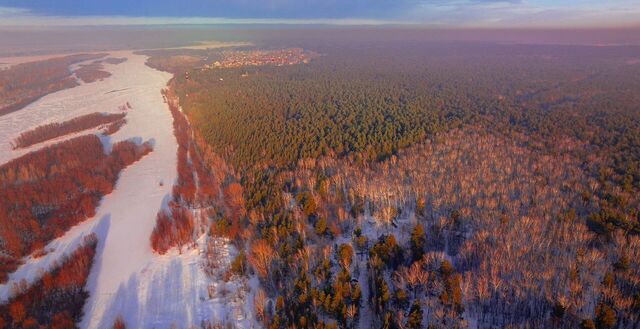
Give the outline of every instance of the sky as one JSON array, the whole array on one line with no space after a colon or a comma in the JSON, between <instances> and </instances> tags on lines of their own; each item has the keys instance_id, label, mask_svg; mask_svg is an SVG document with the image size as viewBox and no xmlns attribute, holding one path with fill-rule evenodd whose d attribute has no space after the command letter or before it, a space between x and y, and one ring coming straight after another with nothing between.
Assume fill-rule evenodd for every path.
<instances>
[{"instance_id":1,"label":"sky","mask_svg":"<svg viewBox=\"0 0 640 329\"><path fill-rule=\"evenodd\" d=\"M394 0L0 0L0 26L99 25L166 24L290 23L295 24L307 23L314 24L411 24L450 28L482 27L491 28L595 28L640 27L640 0Z\"/></svg>"}]
</instances>

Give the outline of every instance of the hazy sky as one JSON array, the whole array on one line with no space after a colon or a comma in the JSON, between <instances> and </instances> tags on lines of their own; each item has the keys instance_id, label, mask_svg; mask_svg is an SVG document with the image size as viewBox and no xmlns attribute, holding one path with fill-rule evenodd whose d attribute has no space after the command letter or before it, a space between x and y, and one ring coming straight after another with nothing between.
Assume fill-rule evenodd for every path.
<instances>
[{"instance_id":1,"label":"hazy sky","mask_svg":"<svg viewBox=\"0 0 640 329\"><path fill-rule=\"evenodd\" d=\"M393 23L451 27L619 27L640 26L640 0L437 0L98 0L0 0L0 25L84 25L121 24L188 23L306 23L373 24Z\"/></svg>"}]
</instances>

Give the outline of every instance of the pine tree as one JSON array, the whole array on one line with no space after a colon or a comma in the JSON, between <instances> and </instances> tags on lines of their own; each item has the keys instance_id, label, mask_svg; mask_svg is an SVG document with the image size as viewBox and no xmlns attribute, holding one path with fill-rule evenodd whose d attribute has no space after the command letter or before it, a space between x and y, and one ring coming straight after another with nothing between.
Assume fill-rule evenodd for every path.
<instances>
[{"instance_id":1,"label":"pine tree","mask_svg":"<svg viewBox=\"0 0 640 329\"><path fill-rule=\"evenodd\" d=\"M614 310L608 305L601 301L596 307L595 311L596 315L596 327L599 329L611 329L615 327L617 322L616 314Z\"/></svg>"},{"instance_id":2,"label":"pine tree","mask_svg":"<svg viewBox=\"0 0 640 329\"><path fill-rule=\"evenodd\" d=\"M418 302L419 301L414 301L413 306L412 304L407 323L407 327L413 329L418 329L422 328L423 312Z\"/></svg>"},{"instance_id":3,"label":"pine tree","mask_svg":"<svg viewBox=\"0 0 640 329\"><path fill-rule=\"evenodd\" d=\"M426 243L426 237L424 228L422 224L418 223L412 231L410 243L412 255L414 261L421 259L424 254L424 250Z\"/></svg>"}]
</instances>

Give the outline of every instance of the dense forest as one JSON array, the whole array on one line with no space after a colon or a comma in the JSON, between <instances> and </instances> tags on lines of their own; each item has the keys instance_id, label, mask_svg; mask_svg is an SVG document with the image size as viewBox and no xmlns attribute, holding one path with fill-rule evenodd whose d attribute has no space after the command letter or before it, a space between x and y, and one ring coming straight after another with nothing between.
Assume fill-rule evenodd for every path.
<instances>
[{"instance_id":1,"label":"dense forest","mask_svg":"<svg viewBox=\"0 0 640 329\"><path fill-rule=\"evenodd\" d=\"M625 59L633 55L635 48L591 48L588 55L581 56L581 47L570 48L543 46L453 46L445 44L411 48L404 52L385 49L334 49L331 56L325 56L307 65L206 71L194 70L188 80L179 74L180 94L197 121L207 122L207 135L218 150L231 149L228 153L236 166L244 167L264 159L274 163L290 165L300 158L313 157L331 150L338 155L361 153L366 159L379 159L394 153L399 149L441 129L469 122L480 122L528 132L536 132L546 138L561 134L575 137L599 146L615 149L615 172L622 177L630 175L637 188L639 178L637 166L637 118L633 118L633 110L637 103L637 65L627 64ZM223 125L232 119L233 125ZM250 131L262 131L254 136Z\"/></svg>"},{"instance_id":2,"label":"dense forest","mask_svg":"<svg viewBox=\"0 0 640 329\"><path fill-rule=\"evenodd\" d=\"M221 173L222 190L234 186L235 196L207 205L214 209L205 213L214 234L230 237L241 252L230 268L237 275L258 279L261 285L254 293L255 316L268 328L308 327L413 328L493 327L534 328L634 328L640 324L640 225L638 192L640 188L640 65L630 59L640 56L640 48L628 46L600 47L375 40L318 42L292 39L285 46L310 49L322 55L305 65L201 69L214 54L189 51L189 61L180 62L181 52L150 60L150 65L171 67L175 77L170 85L194 129L194 140L211 172ZM159 222L170 222L170 215L160 215Z\"/></svg>"}]
</instances>

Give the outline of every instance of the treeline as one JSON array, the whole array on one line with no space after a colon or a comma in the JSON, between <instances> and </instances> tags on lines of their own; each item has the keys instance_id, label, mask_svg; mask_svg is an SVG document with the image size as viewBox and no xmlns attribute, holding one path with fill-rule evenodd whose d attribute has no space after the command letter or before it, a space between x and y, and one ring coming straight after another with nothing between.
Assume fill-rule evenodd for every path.
<instances>
[{"instance_id":1,"label":"treeline","mask_svg":"<svg viewBox=\"0 0 640 329\"><path fill-rule=\"evenodd\" d=\"M74 87L78 85L69 69L72 64L93 59L97 59L105 56L107 54L80 54L57 58L35 62L19 64L11 67L8 69L0 71L0 116L13 112L22 108L34 101L50 93Z\"/></svg>"},{"instance_id":2,"label":"treeline","mask_svg":"<svg viewBox=\"0 0 640 329\"><path fill-rule=\"evenodd\" d=\"M171 90L166 90L164 95L167 101L174 120L173 123L174 134L176 137L178 146L177 155L178 162L177 164L178 178L173 188L173 196L176 201L189 207L202 207L206 205L210 205L218 200L222 192L220 183L224 178L225 173L218 173L217 178L214 171L224 171L217 168L207 168L207 160L196 141L189 122L185 114L181 112L177 99Z\"/></svg>"},{"instance_id":3,"label":"treeline","mask_svg":"<svg viewBox=\"0 0 640 329\"><path fill-rule=\"evenodd\" d=\"M127 113L110 114L100 113L96 112L78 117L70 120L59 123L52 123L40 126L28 131L21 133L12 143L14 149L23 148L63 136L104 125L108 125L106 132L115 132L119 127L125 123L124 118Z\"/></svg>"},{"instance_id":4,"label":"treeline","mask_svg":"<svg viewBox=\"0 0 640 329\"><path fill-rule=\"evenodd\" d=\"M178 177L172 188L172 200L169 206L169 210L162 209L158 212L156 225L150 238L152 248L162 255L175 245L180 247L194 241L196 224L191 211L195 208L206 209L215 205L221 205L222 190L219 181L206 166L196 143L193 139L190 124L186 117L180 110L174 94L169 90L165 90L163 94L173 117L173 130L178 144L177 155L177 169ZM202 224L207 227L208 222Z\"/></svg>"},{"instance_id":5,"label":"treeline","mask_svg":"<svg viewBox=\"0 0 640 329\"><path fill-rule=\"evenodd\" d=\"M72 226L94 215L101 198L112 191L118 178L120 171L152 151L151 145L147 143L140 145L127 141L115 143L110 153L106 154L102 143L96 135L87 135L52 145L20 157L0 166L0 251L14 259L18 259L44 247L51 240L62 235ZM2 273L5 280L7 273Z\"/></svg>"},{"instance_id":6,"label":"treeline","mask_svg":"<svg viewBox=\"0 0 640 329\"><path fill-rule=\"evenodd\" d=\"M195 205L196 191L197 189L194 176L193 161L189 161L189 150L191 135L191 130L188 122L184 114L182 114L176 104L170 104L170 110L172 114L174 122L173 121L174 133L178 144L177 157L177 169L178 177L176 182L173 187L173 194L174 200L189 206Z\"/></svg>"},{"instance_id":7,"label":"treeline","mask_svg":"<svg viewBox=\"0 0 640 329\"><path fill-rule=\"evenodd\" d=\"M173 247L178 246L182 247L185 244L192 241L194 234L194 224L192 216L188 209L195 204L197 186L196 186L193 167L189 159L190 132L190 127L186 118L180 111L177 105L173 103L169 93L165 91L163 94L165 98L169 103L169 107L173 118L173 130L178 144L177 155L177 171L178 177L172 189L172 199L169 212L164 209L160 209L157 215L156 224L150 238L151 245L154 251L160 254L164 254Z\"/></svg>"},{"instance_id":8,"label":"treeline","mask_svg":"<svg viewBox=\"0 0 640 329\"><path fill-rule=\"evenodd\" d=\"M83 242L78 249L55 265L39 279L28 287L24 282L15 287L15 295L9 299L7 303L0 306L0 328L37 328L41 327L52 328L76 328L83 314L82 309L89 294L85 288L86 283L94 258L97 241L97 237L93 234L85 237Z\"/></svg>"}]
</instances>

